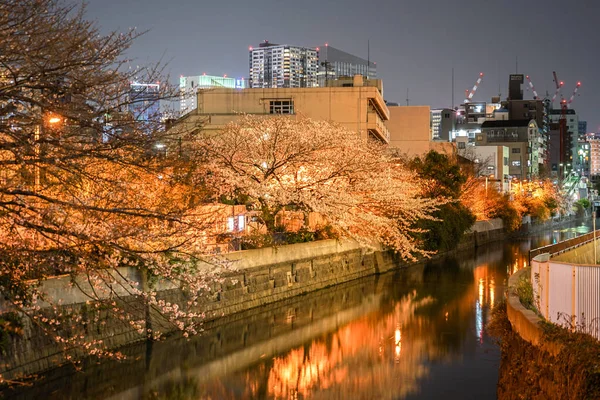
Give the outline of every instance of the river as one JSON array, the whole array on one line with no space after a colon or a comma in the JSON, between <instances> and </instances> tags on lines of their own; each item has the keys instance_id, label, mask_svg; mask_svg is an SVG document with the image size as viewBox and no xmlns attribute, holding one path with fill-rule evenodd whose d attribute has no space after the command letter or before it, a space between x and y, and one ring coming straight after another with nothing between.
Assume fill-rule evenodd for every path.
<instances>
[{"instance_id":1,"label":"river","mask_svg":"<svg viewBox=\"0 0 600 400\"><path fill-rule=\"evenodd\" d=\"M504 297L508 276L526 265L528 250L591 231L587 224L573 223L523 238L499 242L423 264L377 276L368 277L246 312L206 326L204 334L191 340L172 338L162 342L141 344L127 348L128 360L124 362L85 362L80 372L69 366L50 371L27 387L20 387L3 393L6 398L15 399L361 399L495 399L500 357L499 347L485 329L493 309Z\"/></svg>"}]
</instances>

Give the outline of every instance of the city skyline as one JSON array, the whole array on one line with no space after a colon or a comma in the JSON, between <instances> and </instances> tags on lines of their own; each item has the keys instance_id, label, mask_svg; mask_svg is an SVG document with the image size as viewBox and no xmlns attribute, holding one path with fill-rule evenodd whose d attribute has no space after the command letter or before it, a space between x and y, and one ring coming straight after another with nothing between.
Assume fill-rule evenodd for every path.
<instances>
[{"instance_id":1,"label":"city skyline","mask_svg":"<svg viewBox=\"0 0 600 400\"><path fill-rule=\"evenodd\" d=\"M188 0L173 0L166 11L158 0L147 0L142 4L132 0L91 1L87 8L87 16L97 21L103 32L137 27L139 31L149 31L134 42L128 54L139 64L167 61L172 83L176 85L177 77L206 73L212 75L247 76L248 47L265 40L300 46L321 46L327 43L354 55L377 62L378 76L383 80L385 99L406 105L407 91L410 105L429 105L433 108L450 106L452 96L452 72L454 68L454 106L462 102L465 89L472 87L481 71L486 75L473 100L488 101L500 92L504 99L508 93L508 75L517 71L530 76L539 95L554 92L552 71L556 71L559 79L566 83L561 92L568 100L578 80L583 83L573 104L581 119L588 122L588 131L600 131L600 117L595 115L595 105L600 101L600 83L595 77L595 67L599 57L593 53L595 16L600 15L600 4L586 0L574 1L568 9L556 0L530 1L527 8L510 6L506 4L478 4L476 9L466 2L456 2L451 5L441 1L405 2L378 1L368 8L355 0L325 3L310 1L304 3L302 8L267 0L257 1L252 8L236 13L243 3L214 3L198 5ZM533 98L531 91L524 85L524 98Z\"/></svg>"}]
</instances>

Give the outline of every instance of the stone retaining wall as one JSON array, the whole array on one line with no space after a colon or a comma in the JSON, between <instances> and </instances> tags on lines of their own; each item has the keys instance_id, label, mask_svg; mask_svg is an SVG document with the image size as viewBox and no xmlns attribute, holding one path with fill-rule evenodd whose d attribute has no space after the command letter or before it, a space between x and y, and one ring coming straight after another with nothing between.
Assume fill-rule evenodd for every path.
<instances>
[{"instance_id":1,"label":"stone retaining wall","mask_svg":"<svg viewBox=\"0 0 600 400\"><path fill-rule=\"evenodd\" d=\"M314 242L236 252L225 255L235 265L235 271L230 273L224 283L214 283L212 289L198 306L206 315L206 322L228 317L236 313L367 276L381 273L406 264L389 252L367 251L356 242L348 241L325 240ZM109 312L90 311L85 304L86 296L71 285L69 277L59 277L43 282L46 291L61 299L63 306L82 315L86 334L86 340L101 339L112 349L145 340L145 335L137 332L126 324L111 317ZM47 337L26 318L22 337L14 339L0 361L0 374L6 379L13 379L45 371L64 362L63 348ZM459 248L471 248L503 237L502 225L495 222L479 224L466 238ZM160 316L139 304L140 319L146 320L146 328L164 325ZM173 302L181 299L181 293L171 286L158 283L155 287L162 299ZM144 276L136 271L124 269L121 273L144 287L148 284ZM126 298L124 300L136 305L136 299ZM82 279L78 286L85 288L86 282Z\"/></svg>"},{"instance_id":2,"label":"stone retaining wall","mask_svg":"<svg viewBox=\"0 0 600 400\"><path fill-rule=\"evenodd\" d=\"M211 291L197 307L205 312L207 322L253 308L363 277L387 271L399 264L390 253L366 251L354 242L340 242L333 240L316 242L238 252L229 255L233 262L237 260L235 271L229 274L223 283L215 283ZM29 319L24 319L23 335L10 343L10 347L0 362L0 374L6 379L14 379L46 370L62 363L63 348L47 337ZM64 307L82 315L86 330L86 340L103 339L109 348L116 348L139 341L145 340L145 336L136 332L123 322L116 320L107 312L90 311L83 301L86 297L68 285L69 278L58 278L47 281L47 289L63 300ZM181 292L167 286L162 288L158 284L159 297L168 301L181 300ZM161 325L161 318L140 305L141 318L146 320L147 327ZM129 273L130 278L143 282L143 277L135 278L135 274ZM125 298L124 300L135 304L135 299Z\"/></svg>"}]
</instances>

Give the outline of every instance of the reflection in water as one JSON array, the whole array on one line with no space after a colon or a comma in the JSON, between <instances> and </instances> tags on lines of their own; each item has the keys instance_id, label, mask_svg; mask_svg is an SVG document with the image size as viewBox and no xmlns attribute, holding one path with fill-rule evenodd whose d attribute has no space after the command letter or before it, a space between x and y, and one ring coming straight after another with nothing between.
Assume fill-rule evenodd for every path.
<instances>
[{"instance_id":1,"label":"reflection in water","mask_svg":"<svg viewBox=\"0 0 600 400\"><path fill-rule=\"evenodd\" d=\"M259 314L235 321L225 327L218 327L191 341L169 340L152 346L152 351L134 353L141 361L132 365L90 366L81 374L56 373L54 378L16 394L14 398L167 399L322 399L353 398L376 399L455 398L495 398L500 354L495 342L487 335L486 328L493 306L503 298L508 276L528 264L528 250L590 231L587 227L576 227L544 232L540 235L493 245L376 277L363 278L352 283L309 294L291 302L266 308Z\"/></svg>"},{"instance_id":2,"label":"reflection in water","mask_svg":"<svg viewBox=\"0 0 600 400\"><path fill-rule=\"evenodd\" d=\"M275 399L318 398L327 398L334 395L355 396L366 398L387 398L390 394L399 395L417 391L417 380L428 373L423 359L428 356L437 357L437 352L419 332L428 324L424 317L416 315L418 310L434 301L431 297L419 298L415 290L398 300L392 309L384 315L376 314L368 315L341 328L333 334L313 341L310 345L293 349L285 355L274 357L268 376L268 396ZM402 384L398 389L395 381L398 377L402 377Z\"/></svg>"}]
</instances>

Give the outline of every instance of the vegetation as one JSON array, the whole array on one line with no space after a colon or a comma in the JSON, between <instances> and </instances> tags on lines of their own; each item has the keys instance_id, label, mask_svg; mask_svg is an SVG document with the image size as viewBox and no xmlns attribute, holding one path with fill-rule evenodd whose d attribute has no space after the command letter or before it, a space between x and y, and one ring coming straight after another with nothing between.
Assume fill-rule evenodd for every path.
<instances>
[{"instance_id":1,"label":"vegetation","mask_svg":"<svg viewBox=\"0 0 600 400\"><path fill-rule=\"evenodd\" d=\"M537 300L534 293L533 287L528 277L522 276L517 283L514 289L522 305L528 309L532 310L537 312Z\"/></svg>"},{"instance_id":2,"label":"vegetation","mask_svg":"<svg viewBox=\"0 0 600 400\"><path fill-rule=\"evenodd\" d=\"M574 203L574 207L576 215L580 217L584 216L587 209L588 210L589 209L591 204L589 200L587 199L580 199Z\"/></svg>"},{"instance_id":3,"label":"vegetation","mask_svg":"<svg viewBox=\"0 0 600 400\"><path fill-rule=\"evenodd\" d=\"M310 213L316 213L326 221L335 236L353 238L368 246L379 242L398 252L405 259L414 259L419 255L429 254L414 237L420 230L416 222L432 220L432 214L442 202L436 191L423 196L432 179L419 179L398 160L390 156L381 144L373 143L342 127L325 121L318 121L298 116L294 118L279 116L268 118L244 115L237 122L228 124L218 135L202 138L196 142L198 154L205 158L197 160L202 166L201 175L205 177L205 183L216 191L215 198L243 196L248 207L257 211L267 234L277 233L278 214L290 208L308 220Z\"/></svg>"},{"instance_id":4,"label":"vegetation","mask_svg":"<svg viewBox=\"0 0 600 400\"><path fill-rule=\"evenodd\" d=\"M181 157L159 157L155 149L171 137L159 127L158 114L141 121L137 112L152 107L130 92L130 81L164 82L160 66L132 68L123 54L137 36L136 32L100 34L98 28L83 18L84 10L71 7L59 0L7 0L0 3L0 169L0 308L17 314L64 348L66 354L82 348L91 354L117 356L106 349L101 341L90 341L85 335L85 327L57 311L58 319L42 315L40 309L55 310L58 303L44 294L44 280L51 275L70 275L72 283L79 276L85 276L88 284L82 289L92 306L109 311L112 318L150 337L160 337L164 330L147 330L137 311L126 308L116 299L125 295L135 296L151 311L163 316L169 328L193 334L201 314L190 309L198 292L223 270L219 265L205 273L197 273L197 260L204 257L204 238L210 235L215 222L211 213L198 206L199 191L190 178L195 167ZM121 273L121 267L141 268L150 276L176 283L189 297L176 307L162 303L150 289L137 286ZM177 92L163 83L157 98L170 98ZM7 332L13 328L9 321L0 318L0 331Z\"/></svg>"},{"instance_id":5,"label":"vegetation","mask_svg":"<svg viewBox=\"0 0 600 400\"><path fill-rule=\"evenodd\" d=\"M498 398L514 398L514 393L519 393L520 398L577 399L600 399L600 371L598 367L600 356L600 343L594 338L586 334L571 331L553 324L544 324L542 339L538 346L534 346L524 340L513 330L506 313L506 302L494 308L492 320L488 328L491 334L499 338L502 354L498 386ZM552 354L549 349L556 353Z\"/></svg>"},{"instance_id":6,"label":"vegetation","mask_svg":"<svg viewBox=\"0 0 600 400\"><path fill-rule=\"evenodd\" d=\"M463 237L465 232L472 226L476 219L473 213L459 201L463 185L467 182L467 177L461 170L457 162L448 156L434 151L431 151L421 158L415 158L409 163L409 167L422 179L428 182L424 190L424 197L446 199L447 203L440 206L438 210L433 213L434 219L423 219L418 223L421 230L417 235L423 242L426 249L432 251L446 251L455 249Z\"/></svg>"}]
</instances>

